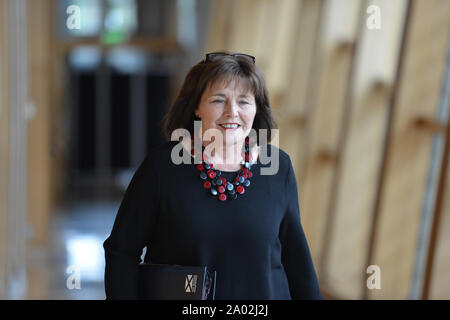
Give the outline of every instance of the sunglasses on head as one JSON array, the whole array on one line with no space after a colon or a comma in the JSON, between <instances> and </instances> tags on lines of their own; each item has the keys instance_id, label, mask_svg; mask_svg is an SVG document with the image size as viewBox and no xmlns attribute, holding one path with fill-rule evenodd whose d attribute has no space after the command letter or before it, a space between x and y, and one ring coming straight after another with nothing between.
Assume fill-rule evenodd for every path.
<instances>
[{"instance_id":1,"label":"sunglasses on head","mask_svg":"<svg viewBox=\"0 0 450 320\"><path fill-rule=\"evenodd\" d=\"M218 58L226 56L231 56L235 58L242 58L250 60L254 65L255 63L256 58L253 56L241 53L235 53L231 54L223 52L213 52L211 53L207 53L204 62L206 63L210 61L214 61L217 57Z\"/></svg>"}]
</instances>

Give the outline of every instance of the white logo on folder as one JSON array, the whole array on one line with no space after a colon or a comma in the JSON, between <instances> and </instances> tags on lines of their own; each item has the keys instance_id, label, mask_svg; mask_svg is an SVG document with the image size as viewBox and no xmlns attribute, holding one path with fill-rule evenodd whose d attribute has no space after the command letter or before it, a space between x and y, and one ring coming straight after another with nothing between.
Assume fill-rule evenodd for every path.
<instances>
[{"instance_id":1,"label":"white logo on folder","mask_svg":"<svg viewBox=\"0 0 450 320\"><path fill-rule=\"evenodd\" d=\"M198 275L188 275L186 276L185 287L185 292L189 292L194 293L196 292L197 276Z\"/></svg>"}]
</instances>

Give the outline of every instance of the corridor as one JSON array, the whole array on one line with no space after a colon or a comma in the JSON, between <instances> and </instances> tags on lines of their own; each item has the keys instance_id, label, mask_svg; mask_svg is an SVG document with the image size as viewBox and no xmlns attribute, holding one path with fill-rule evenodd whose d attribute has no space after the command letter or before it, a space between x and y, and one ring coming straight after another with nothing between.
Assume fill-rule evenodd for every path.
<instances>
[{"instance_id":1,"label":"corridor","mask_svg":"<svg viewBox=\"0 0 450 320\"><path fill-rule=\"evenodd\" d=\"M120 205L119 201L96 200L98 201L83 201L77 202L72 205L68 204L66 208L61 208L54 212L50 228L48 246L30 248L28 253L27 274L30 285L28 295L29 299L72 299L85 299L92 300L105 299L103 280L105 263L104 258L103 242L108 236L111 230L117 210ZM77 272L79 276L79 282L76 281Z\"/></svg>"}]
</instances>

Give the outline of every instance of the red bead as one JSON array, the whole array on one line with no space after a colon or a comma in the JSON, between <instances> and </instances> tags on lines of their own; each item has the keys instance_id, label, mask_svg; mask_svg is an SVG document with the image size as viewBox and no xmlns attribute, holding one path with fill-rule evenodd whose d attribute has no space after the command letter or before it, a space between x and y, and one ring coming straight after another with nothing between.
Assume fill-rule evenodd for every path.
<instances>
[{"instance_id":1,"label":"red bead","mask_svg":"<svg viewBox=\"0 0 450 320\"><path fill-rule=\"evenodd\" d=\"M213 164L211 162L210 167L213 168Z\"/></svg>"},{"instance_id":2,"label":"red bead","mask_svg":"<svg viewBox=\"0 0 450 320\"><path fill-rule=\"evenodd\" d=\"M224 185L226 185L226 179L223 177L221 177L222 183Z\"/></svg>"},{"instance_id":3,"label":"red bead","mask_svg":"<svg viewBox=\"0 0 450 320\"><path fill-rule=\"evenodd\" d=\"M225 187L223 186L219 186L218 189L219 193L224 193L225 191Z\"/></svg>"},{"instance_id":4,"label":"red bead","mask_svg":"<svg viewBox=\"0 0 450 320\"><path fill-rule=\"evenodd\" d=\"M199 171L203 171L204 169L204 168L203 164L199 164L198 163L197 168Z\"/></svg>"},{"instance_id":5,"label":"red bead","mask_svg":"<svg viewBox=\"0 0 450 320\"><path fill-rule=\"evenodd\" d=\"M219 196L219 200L224 201L228 198L227 197L224 193L221 193Z\"/></svg>"},{"instance_id":6,"label":"red bead","mask_svg":"<svg viewBox=\"0 0 450 320\"><path fill-rule=\"evenodd\" d=\"M245 161L248 162L249 162L249 155L247 154L245 154Z\"/></svg>"},{"instance_id":7,"label":"red bead","mask_svg":"<svg viewBox=\"0 0 450 320\"><path fill-rule=\"evenodd\" d=\"M246 180L248 178L248 174L246 173L244 173L243 176Z\"/></svg>"},{"instance_id":8,"label":"red bead","mask_svg":"<svg viewBox=\"0 0 450 320\"><path fill-rule=\"evenodd\" d=\"M207 189L211 187L211 183L209 181L205 181L203 185L204 188Z\"/></svg>"},{"instance_id":9,"label":"red bead","mask_svg":"<svg viewBox=\"0 0 450 320\"><path fill-rule=\"evenodd\" d=\"M214 171L210 169L210 170L207 171L207 174L210 179L216 178L215 177L216 175Z\"/></svg>"},{"instance_id":10,"label":"red bead","mask_svg":"<svg viewBox=\"0 0 450 320\"><path fill-rule=\"evenodd\" d=\"M236 190L239 194L243 194L245 191L244 187L240 185L241 186L237 186L236 189Z\"/></svg>"},{"instance_id":11,"label":"red bead","mask_svg":"<svg viewBox=\"0 0 450 320\"><path fill-rule=\"evenodd\" d=\"M248 174L248 178L251 178L253 174L252 173L251 171L248 171L247 176Z\"/></svg>"}]
</instances>

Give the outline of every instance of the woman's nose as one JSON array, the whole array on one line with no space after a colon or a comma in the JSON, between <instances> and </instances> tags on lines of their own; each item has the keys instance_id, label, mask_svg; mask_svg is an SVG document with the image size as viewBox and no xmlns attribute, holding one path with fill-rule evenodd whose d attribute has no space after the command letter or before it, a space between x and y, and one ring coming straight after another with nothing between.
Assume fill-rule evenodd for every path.
<instances>
[{"instance_id":1,"label":"woman's nose","mask_svg":"<svg viewBox=\"0 0 450 320\"><path fill-rule=\"evenodd\" d=\"M232 100L229 100L226 105L225 108L224 112L225 114L230 116L233 117L237 116L237 107L238 107L236 102Z\"/></svg>"}]
</instances>

